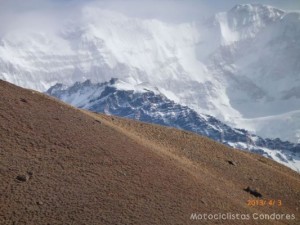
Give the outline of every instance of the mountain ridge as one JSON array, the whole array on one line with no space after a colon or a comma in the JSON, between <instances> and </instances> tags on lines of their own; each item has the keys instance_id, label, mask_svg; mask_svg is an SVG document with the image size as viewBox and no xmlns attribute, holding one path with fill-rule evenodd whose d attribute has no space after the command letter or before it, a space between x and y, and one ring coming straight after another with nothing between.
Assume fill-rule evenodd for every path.
<instances>
[{"instance_id":1,"label":"mountain ridge","mask_svg":"<svg viewBox=\"0 0 300 225\"><path fill-rule=\"evenodd\" d=\"M78 82L72 86L68 87L58 84L50 88L46 93L74 106L80 108L100 113L119 116L156 124L174 127L180 129L191 131L198 134L206 136L214 140L230 146L236 148L258 153L290 167L299 172L300 170L299 156L300 145L288 142L281 141L280 139L264 139L249 132L243 129L232 128L213 117L205 114L200 114L186 106L183 106L172 101L165 96L156 88L141 84L137 86L138 88L117 79L112 79L108 82L102 83L93 83L88 80L82 83Z\"/></svg>"},{"instance_id":2,"label":"mountain ridge","mask_svg":"<svg viewBox=\"0 0 300 225\"><path fill-rule=\"evenodd\" d=\"M212 22L194 22L178 24L165 23L158 20L146 20L128 17L119 13L109 13L96 7L84 6L72 24L62 22L57 32L42 30L23 29L4 34L1 38L0 53L0 78L22 86L44 91L59 82L70 85L77 81L82 82L89 78L94 82L103 82L116 77L134 85L145 82L157 87L164 93L169 93L169 98L182 105L186 105L200 113L211 115L234 127L241 127L266 138L274 138L279 137L295 143L299 142L299 128L292 125L300 123L297 117L285 118L287 112L299 110L300 99L297 91L300 85L298 77L300 70L298 62L299 54L300 21L298 12L287 12L265 5L246 4L237 6L226 12L212 16ZM273 115L278 115L274 120L263 120L266 128L279 121L285 121L281 127L274 126L272 130L265 129L256 122Z\"/></svg>"}]
</instances>

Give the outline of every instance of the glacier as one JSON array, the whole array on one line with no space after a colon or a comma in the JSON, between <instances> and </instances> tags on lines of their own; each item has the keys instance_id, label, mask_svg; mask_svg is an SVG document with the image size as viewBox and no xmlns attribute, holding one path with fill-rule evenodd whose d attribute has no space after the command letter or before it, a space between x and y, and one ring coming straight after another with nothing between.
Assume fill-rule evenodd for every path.
<instances>
[{"instance_id":1,"label":"glacier","mask_svg":"<svg viewBox=\"0 0 300 225\"><path fill-rule=\"evenodd\" d=\"M148 82L175 103L189 107L198 113L211 115L231 126L246 129L257 135L268 138L278 138L300 144L300 13L284 11L271 6L256 4L240 4L226 12L222 12L202 21L194 21L182 23L168 23L154 19L131 18L118 12L83 5L78 15L70 20L62 21L61 25L54 30L25 27L9 31L0 35L0 78L24 87L45 91L58 82L69 86L89 79L93 82L105 82L114 76L133 86Z\"/></svg>"}]
</instances>

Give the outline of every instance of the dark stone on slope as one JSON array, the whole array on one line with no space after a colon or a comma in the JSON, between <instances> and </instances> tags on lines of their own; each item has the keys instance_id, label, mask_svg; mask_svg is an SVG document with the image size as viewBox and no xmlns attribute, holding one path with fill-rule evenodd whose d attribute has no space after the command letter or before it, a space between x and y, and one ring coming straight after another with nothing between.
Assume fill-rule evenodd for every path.
<instances>
[{"instance_id":1,"label":"dark stone on slope","mask_svg":"<svg viewBox=\"0 0 300 225\"><path fill-rule=\"evenodd\" d=\"M100 124L103 123L99 120L96 120L94 121Z\"/></svg>"},{"instance_id":2,"label":"dark stone on slope","mask_svg":"<svg viewBox=\"0 0 300 225\"><path fill-rule=\"evenodd\" d=\"M227 161L230 165L237 166L237 163L233 161L229 160Z\"/></svg>"},{"instance_id":3,"label":"dark stone on slope","mask_svg":"<svg viewBox=\"0 0 300 225\"><path fill-rule=\"evenodd\" d=\"M30 178L28 174L24 175L19 175L16 177L16 181L17 180L21 182L27 182L29 179Z\"/></svg>"},{"instance_id":4,"label":"dark stone on slope","mask_svg":"<svg viewBox=\"0 0 300 225\"><path fill-rule=\"evenodd\" d=\"M262 194L257 191L256 189L252 189L252 188L248 186L248 187L243 190L258 198L262 198Z\"/></svg>"},{"instance_id":5,"label":"dark stone on slope","mask_svg":"<svg viewBox=\"0 0 300 225\"><path fill-rule=\"evenodd\" d=\"M20 101L26 103L27 103L27 100L24 98L20 98Z\"/></svg>"}]
</instances>

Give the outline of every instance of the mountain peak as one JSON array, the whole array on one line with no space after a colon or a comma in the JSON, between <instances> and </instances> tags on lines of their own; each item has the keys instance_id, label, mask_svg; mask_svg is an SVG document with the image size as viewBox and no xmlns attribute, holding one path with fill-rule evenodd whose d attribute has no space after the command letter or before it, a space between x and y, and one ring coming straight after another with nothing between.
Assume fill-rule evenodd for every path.
<instances>
[{"instance_id":1,"label":"mountain peak","mask_svg":"<svg viewBox=\"0 0 300 225\"><path fill-rule=\"evenodd\" d=\"M235 29L245 28L251 26L257 26L262 27L275 21L281 18L282 16L285 12L284 11L271 6L255 3L257 4L239 4L234 7L230 10L228 12L228 16L229 22L231 27Z\"/></svg>"},{"instance_id":2,"label":"mountain peak","mask_svg":"<svg viewBox=\"0 0 300 225\"><path fill-rule=\"evenodd\" d=\"M216 14L214 23L219 24L222 37L222 44L225 45L231 44L238 41L243 40L250 38L254 38L263 28L271 25L275 22L281 19L285 13L284 11L271 6L259 4L238 4L228 11Z\"/></svg>"},{"instance_id":3,"label":"mountain peak","mask_svg":"<svg viewBox=\"0 0 300 225\"><path fill-rule=\"evenodd\" d=\"M238 4L233 7L230 11L235 12L248 12L265 13L266 11L273 12L284 13L284 11L275 7L268 5L266 5L258 3L250 3L248 4Z\"/></svg>"},{"instance_id":4,"label":"mountain peak","mask_svg":"<svg viewBox=\"0 0 300 225\"><path fill-rule=\"evenodd\" d=\"M118 81L118 78L111 78L109 82L112 86L113 85Z\"/></svg>"}]
</instances>

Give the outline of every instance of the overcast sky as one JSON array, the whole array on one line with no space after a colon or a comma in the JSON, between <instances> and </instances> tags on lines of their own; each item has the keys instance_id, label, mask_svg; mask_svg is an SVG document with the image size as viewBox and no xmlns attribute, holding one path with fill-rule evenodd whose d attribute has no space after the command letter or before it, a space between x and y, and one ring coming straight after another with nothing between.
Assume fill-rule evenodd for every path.
<instances>
[{"instance_id":1,"label":"overcast sky","mask_svg":"<svg viewBox=\"0 0 300 225\"><path fill-rule=\"evenodd\" d=\"M210 16L217 12L226 11L230 9L236 4L251 3L259 3L271 5L286 10L300 10L300 0L0 0L0 32L18 24L25 25L27 20L30 23L39 22L45 26L51 26L51 23L57 23L69 14L73 14L83 6L86 5L96 6L101 8L115 10L130 16L145 18L154 18L163 20L169 22L182 22L193 21ZM48 17L52 17L50 22Z\"/></svg>"},{"instance_id":2,"label":"overcast sky","mask_svg":"<svg viewBox=\"0 0 300 225\"><path fill-rule=\"evenodd\" d=\"M198 13L196 12L203 12L204 10L208 13L213 13L228 10L237 4L252 3L258 3L272 5L287 10L300 10L300 0L0 0L0 12L4 13L6 11L14 11L19 12L31 10L39 10L52 9L67 8L72 9L84 4L96 3L105 8L115 9L124 13L138 16L151 17L160 16L163 12L167 16L174 17L172 16L184 17L180 14L186 14L185 17L195 17Z\"/></svg>"}]
</instances>

